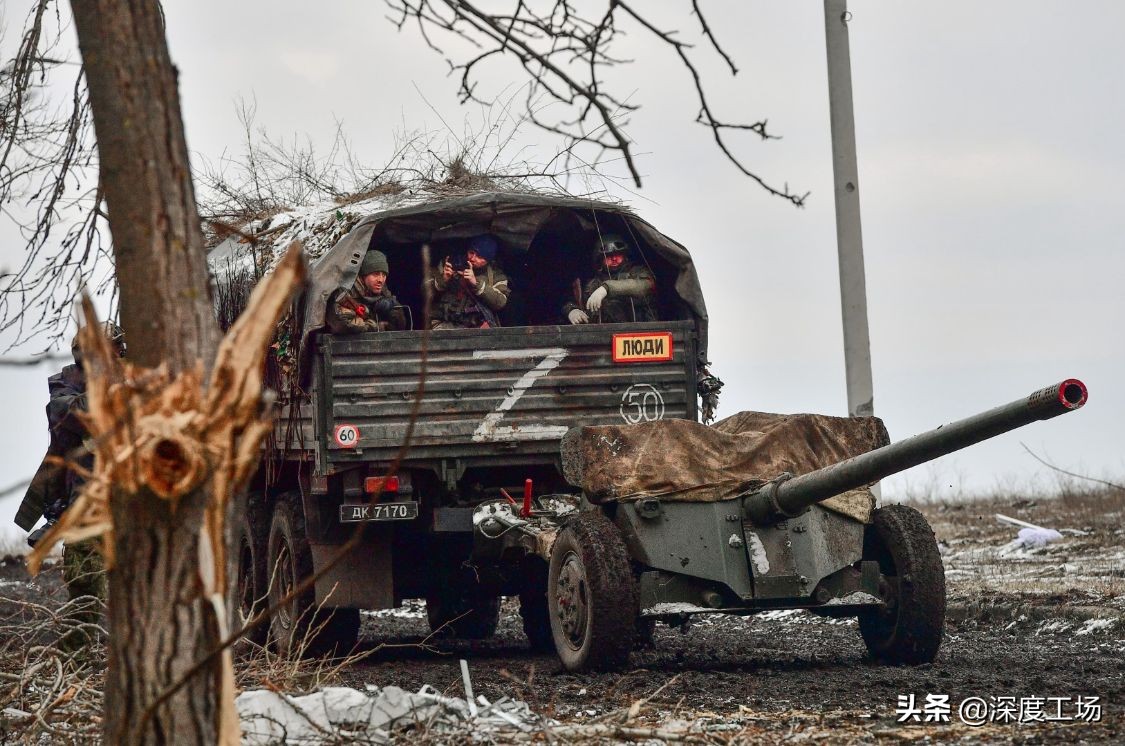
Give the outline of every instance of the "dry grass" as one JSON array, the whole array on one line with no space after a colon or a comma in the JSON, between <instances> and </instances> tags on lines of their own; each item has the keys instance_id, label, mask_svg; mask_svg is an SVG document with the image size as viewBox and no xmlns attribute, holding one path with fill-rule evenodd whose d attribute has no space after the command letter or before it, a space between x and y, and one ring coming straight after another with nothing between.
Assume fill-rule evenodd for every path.
<instances>
[{"instance_id":1,"label":"dry grass","mask_svg":"<svg viewBox=\"0 0 1125 746\"><path fill-rule=\"evenodd\" d=\"M1071 488L1051 497L1030 499L1008 495L991 495L971 502L963 500L936 502L920 506L934 529L943 553L952 616L955 620L994 623L998 617L1008 618L1017 626L1031 627L1051 621L1079 628L1089 620L1107 619L1118 625L1125 621L1125 491L1109 487ZM1063 533L1062 539L1042 547L1029 549L1013 545L1019 529L996 520L997 513Z\"/></svg>"},{"instance_id":2,"label":"dry grass","mask_svg":"<svg viewBox=\"0 0 1125 746\"><path fill-rule=\"evenodd\" d=\"M397 182L389 182L387 183L379 184L371 188L358 191L353 193L340 195L334 198L335 203L340 206L345 206L380 197L389 197L398 195L404 192L408 188L404 184Z\"/></svg>"},{"instance_id":3,"label":"dry grass","mask_svg":"<svg viewBox=\"0 0 1125 746\"><path fill-rule=\"evenodd\" d=\"M343 671L361 662L375 653L376 649L349 652L342 655L330 657L317 657L308 655L306 651L312 638L312 632L298 644L296 652L292 656L281 655L268 646L246 645L251 649L241 656L235 666L237 689L263 688L292 694L312 692L325 687L341 685Z\"/></svg>"}]
</instances>

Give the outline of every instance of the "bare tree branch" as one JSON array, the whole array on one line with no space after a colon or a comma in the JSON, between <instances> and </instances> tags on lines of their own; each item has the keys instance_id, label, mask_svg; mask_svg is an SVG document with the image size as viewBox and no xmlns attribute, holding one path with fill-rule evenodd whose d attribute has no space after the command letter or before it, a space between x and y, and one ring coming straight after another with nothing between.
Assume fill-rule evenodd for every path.
<instances>
[{"instance_id":1,"label":"bare tree branch","mask_svg":"<svg viewBox=\"0 0 1125 746\"><path fill-rule=\"evenodd\" d=\"M20 358L0 357L0 366L9 367L18 367L35 366L47 362L68 362L72 359L69 355L55 354L45 354L43 355L26 358Z\"/></svg>"},{"instance_id":2,"label":"bare tree branch","mask_svg":"<svg viewBox=\"0 0 1125 746\"><path fill-rule=\"evenodd\" d=\"M64 24L55 0L37 0L28 18L26 28L13 57L0 64L0 211L20 228L27 250L19 268L0 271L0 331L12 331L11 347L44 330L53 342L68 333L72 320L68 305L79 287L86 284L106 255L99 241L105 214L98 209L101 193L89 184L96 184L96 157L82 65L68 60L60 50L64 45ZM59 107L52 101L48 91L55 71L65 67L75 68L69 103ZM60 241L56 235L59 229L65 231Z\"/></svg>"},{"instance_id":3,"label":"bare tree branch","mask_svg":"<svg viewBox=\"0 0 1125 746\"><path fill-rule=\"evenodd\" d=\"M567 139L570 149L578 145L589 146L595 151L594 164L610 154L620 158L637 187L643 182L628 133L628 115L640 107L606 89L603 80L606 70L630 62L612 53L623 32L618 19L629 21L673 51L691 79L699 113L695 120L709 128L716 145L728 161L769 193L802 207L808 194L792 194L786 185L774 186L738 157L724 135L734 132L750 132L765 140L780 139L767 131L767 120L750 123L727 122L717 117L704 88L704 79L692 54L693 45L678 39L675 31L661 29L649 16L622 0L608 0L603 14L578 13L570 0L534 4L519 0L510 12L487 12L471 0L386 0L394 12L390 20L401 30L409 20L417 25L427 46L444 55L452 71L459 76L459 96L462 102L489 103L485 95L478 93L479 71L489 60L514 59L530 83L524 117L538 128ZM704 37L734 76L739 70L716 37L698 0L692 0L691 13L697 17ZM454 55L431 32L447 33L455 44L466 43L474 50L465 55ZM569 114L547 116L541 107L532 104L542 96L567 108Z\"/></svg>"},{"instance_id":4,"label":"bare tree branch","mask_svg":"<svg viewBox=\"0 0 1125 746\"><path fill-rule=\"evenodd\" d=\"M693 12L699 20L703 31L715 50L724 60L727 64L733 76L739 72L733 61L725 51L719 44L712 32L703 13L699 6L698 0L692 0Z\"/></svg>"}]
</instances>

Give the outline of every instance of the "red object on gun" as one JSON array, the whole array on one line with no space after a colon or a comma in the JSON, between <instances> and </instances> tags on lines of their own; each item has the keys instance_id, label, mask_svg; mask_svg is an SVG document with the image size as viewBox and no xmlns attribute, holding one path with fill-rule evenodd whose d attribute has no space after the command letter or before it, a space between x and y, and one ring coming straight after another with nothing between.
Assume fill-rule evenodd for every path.
<instances>
[{"instance_id":1,"label":"red object on gun","mask_svg":"<svg viewBox=\"0 0 1125 746\"><path fill-rule=\"evenodd\" d=\"M531 513L532 487L533 486L532 479L529 478L525 480L523 505L520 513L521 517L526 518L530 517Z\"/></svg>"}]
</instances>

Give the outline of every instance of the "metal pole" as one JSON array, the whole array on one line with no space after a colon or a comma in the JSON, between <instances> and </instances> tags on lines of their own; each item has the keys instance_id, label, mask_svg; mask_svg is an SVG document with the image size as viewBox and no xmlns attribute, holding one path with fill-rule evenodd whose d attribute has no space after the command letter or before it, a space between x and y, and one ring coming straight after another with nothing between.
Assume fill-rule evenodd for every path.
<instances>
[{"instance_id":1,"label":"metal pole","mask_svg":"<svg viewBox=\"0 0 1125 746\"><path fill-rule=\"evenodd\" d=\"M868 326L859 196L848 28L847 0L824 0L834 186L848 409L850 416L874 415L870 344Z\"/></svg>"}]
</instances>

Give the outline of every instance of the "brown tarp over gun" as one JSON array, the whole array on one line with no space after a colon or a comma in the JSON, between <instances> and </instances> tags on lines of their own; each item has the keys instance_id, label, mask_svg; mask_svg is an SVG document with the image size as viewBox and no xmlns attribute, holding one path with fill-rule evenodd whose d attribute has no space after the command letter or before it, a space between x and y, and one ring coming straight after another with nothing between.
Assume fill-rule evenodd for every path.
<instances>
[{"instance_id":1,"label":"brown tarp over gun","mask_svg":"<svg viewBox=\"0 0 1125 746\"><path fill-rule=\"evenodd\" d=\"M709 427L689 420L665 420L638 424L582 427L569 430L562 443L564 471L569 482L583 489L590 501L597 503L631 501L649 497L681 502L711 502L732 499L786 472L795 476L828 466L890 443L883 421L874 417L843 418L812 414L785 415L742 411ZM867 522L875 501L866 487L830 499L822 505Z\"/></svg>"}]
</instances>

